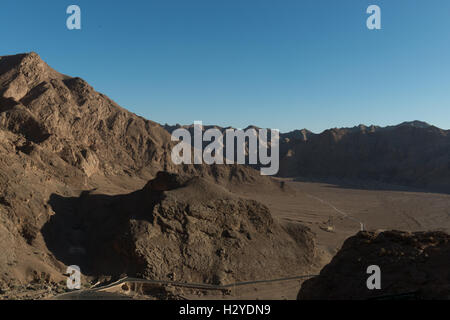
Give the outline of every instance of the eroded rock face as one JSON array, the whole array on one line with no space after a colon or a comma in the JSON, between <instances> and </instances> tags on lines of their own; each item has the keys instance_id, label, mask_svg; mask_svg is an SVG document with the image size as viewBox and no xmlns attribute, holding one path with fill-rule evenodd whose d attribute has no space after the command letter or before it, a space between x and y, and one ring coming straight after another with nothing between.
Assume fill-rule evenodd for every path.
<instances>
[{"instance_id":1,"label":"eroded rock face","mask_svg":"<svg viewBox=\"0 0 450 320\"><path fill-rule=\"evenodd\" d=\"M382 233L362 232L346 240L342 248L329 264L325 266L318 277L306 281L302 286L297 299L365 299L381 297L396 298L437 299L450 299L450 236L442 232L421 232L411 233L396 231L387 231ZM381 270L381 290L371 290L367 288L366 282L370 275L365 272L370 265L378 265Z\"/></svg>"},{"instance_id":2,"label":"eroded rock face","mask_svg":"<svg viewBox=\"0 0 450 320\"><path fill-rule=\"evenodd\" d=\"M137 116L123 109L107 97L97 92L82 79L65 76L52 69L35 53L0 58L0 93L2 105L0 116L0 126L23 136L36 148L41 147L43 151L55 153L64 161L80 170L89 177L95 174L106 175L116 175L143 169L151 164L155 166L155 172L170 165L167 150L171 146L170 136L160 125Z\"/></svg>"},{"instance_id":3,"label":"eroded rock face","mask_svg":"<svg viewBox=\"0 0 450 320\"><path fill-rule=\"evenodd\" d=\"M236 281L267 279L297 275L307 271L312 263L315 251L312 233L307 228L297 224L285 229L273 219L267 207L255 201L240 199L210 180L198 177L191 178L162 172L141 190L132 194L114 197L87 195L79 199L54 199L54 208L61 207L43 230L46 240L59 259L67 263L79 264L87 274L104 274L137 276L146 278L220 284ZM64 202L74 201L80 209L71 215L63 211ZM78 226L75 231L64 228L66 224ZM78 248L78 252L69 253L71 247Z\"/></svg>"}]
</instances>

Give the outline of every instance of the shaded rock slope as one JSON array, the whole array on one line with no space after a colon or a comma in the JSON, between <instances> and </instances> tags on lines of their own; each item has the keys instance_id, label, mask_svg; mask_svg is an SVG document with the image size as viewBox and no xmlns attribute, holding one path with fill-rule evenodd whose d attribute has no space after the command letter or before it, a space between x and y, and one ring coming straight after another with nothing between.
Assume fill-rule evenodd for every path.
<instances>
[{"instance_id":1,"label":"shaded rock slope","mask_svg":"<svg viewBox=\"0 0 450 320\"><path fill-rule=\"evenodd\" d=\"M57 258L67 264L78 264L87 275L110 275L118 277L123 274L151 279L183 281L200 283L223 284L237 281L271 279L307 273L313 264L315 249L313 236L309 229L299 224L281 225L273 219L267 207L255 201L240 198L209 179L160 172L155 179L150 181L142 190L123 196L83 195L79 198L63 198L56 195L50 202L57 212L43 229L44 237Z\"/></svg>"},{"instance_id":2,"label":"shaded rock slope","mask_svg":"<svg viewBox=\"0 0 450 320\"><path fill-rule=\"evenodd\" d=\"M423 188L450 193L450 132L418 121L403 123L397 126L381 127L372 126L368 127L362 125L352 128L333 129L327 130L320 134L296 135L289 134L282 135L280 157L280 175L285 177L334 178L354 179L362 181L371 181Z\"/></svg>"},{"instance_id":3,"label":"shaded rock slope","mask_svg":"<svg viewBox=\"0 0 450 320\"><path fill-rule=\"evenodd\" d=\"M319 276L304 282L298 295L299 299L311 300L360 299L380 298L389 299L450 299L450 235L440 232L423 232L411 233L396 231L387 231L382 233L362 232L346 240L342 248L328 265L324 267ZM381 290L371 290L367 288L366 282L370 275L365 272L370 265L379 265L381 272Z\"/></svg>"}]
</instances>

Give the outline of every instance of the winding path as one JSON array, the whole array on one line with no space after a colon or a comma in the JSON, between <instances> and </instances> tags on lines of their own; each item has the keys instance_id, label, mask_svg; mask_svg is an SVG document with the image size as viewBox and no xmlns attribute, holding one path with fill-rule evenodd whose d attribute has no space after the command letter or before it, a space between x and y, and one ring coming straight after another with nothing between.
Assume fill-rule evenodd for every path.
<instances>
[{"instance_id":1,"label":"winding path","mask_svg":"<svg viewBox=\"0 0 450 320\"><path fill-rule=\"evenodd\" d=\"M356 222L360 224L360 231L364 231L365 229L365 224L362 222L351 216L345 212L335 207L335 206L328 202L320 198L307 193L306 194L307 196L316 200L330 207L335 211L340 214L344 217L348 219Z\"/></svg>"}]
</instances>

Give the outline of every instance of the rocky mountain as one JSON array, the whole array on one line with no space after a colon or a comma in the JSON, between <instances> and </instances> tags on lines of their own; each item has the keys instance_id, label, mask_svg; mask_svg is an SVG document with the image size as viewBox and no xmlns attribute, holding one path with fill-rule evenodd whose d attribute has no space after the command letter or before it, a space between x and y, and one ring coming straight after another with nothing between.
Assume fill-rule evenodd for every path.
<instances>
[{"instance_id":1,"label":"rocky mountain","mask_svg":"<svg viewBox=\"0 0 450 320\"><path fill-rule=\"evenodd\" d=\"M346 240L342 248L328 265L323 268L319 276L306 281L302 286L297 299L306 300L312 300L383 299L450 299L450 271L448 267L450 251L450 236L442 232L423 232L411 233L396 231L388 231L380 233L368 232L362 232ZM366 283L368 279L373 273L367 274L367 268L373 265L380 267L380 289L369 290Z\"/></svg>"},{"instance_id":2,"label":"rocky mountain","mask_svg":"<svg viewBox=\"0 0 450 320\"><path fill-rule=\"evenodd\" d=\"M382 128L374 126L367 127L362 125L354 128L333 129L327 130L320 134L310 134L307 139L302 138L285 140L281 143L280 175L285 177L340 178L364 180L424 188L450 192L450 132L421 122L416 121Z\"/></svg>"},{"instance_id":3,"label":"rocky mountain","mask_svg":"<svg viewBox=\"0 0 450 320\"><path fill-rule=\"evenodd\" d=\"M97 92L82 79L65 76L53 70L34 53L0 58L0 82L1 112L0 123L1 127L26 139L21 149L27 154L42 153L46 150L57 156L65 163L78 169L79 173L89 177L95 175L115 175L142 170L152 164L152 170L156 172L155 164L162 168L169 163L167 151L170 146L170 137L160 125L137 116L123 109L107 97Z\"/></svg>"}]
</instances>

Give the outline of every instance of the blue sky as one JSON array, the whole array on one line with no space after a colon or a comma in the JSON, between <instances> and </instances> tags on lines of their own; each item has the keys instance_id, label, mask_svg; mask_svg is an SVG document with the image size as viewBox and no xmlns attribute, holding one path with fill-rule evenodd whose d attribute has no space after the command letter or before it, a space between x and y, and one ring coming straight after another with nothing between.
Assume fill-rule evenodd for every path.
<instances>
[{"instance_id":1,"label":"blue sky","mask_svg":"<svg viewBox=\"0 0 450 320\"><path fill-rule=\"evenodd\" d=\"M229 125L242 128L250 124L279 129L284 132L305 127L316 132L329 128L365 124L390 125L409 120L422 120L446 129L450 129L450 1L446 0L339 0L162 0L158 1L140 0L117 1L97 0L42 0L2 0L0 11L0 55L34 51L58 71L83 78L100 91L131 111L162 124L191 123L200 119L205 124ZM80 5L82 12L82 31L69 31L66 27L66 8L71 4ZM380 5L382 12L382 30L371 31L366 28L366 8L371 4Z\"/></svg>"}]
</instances>

